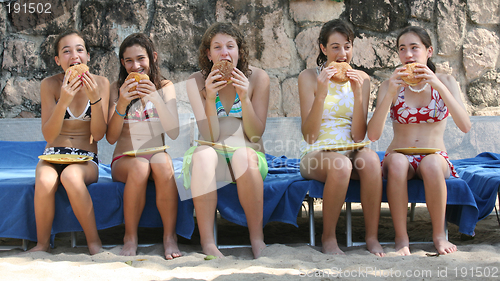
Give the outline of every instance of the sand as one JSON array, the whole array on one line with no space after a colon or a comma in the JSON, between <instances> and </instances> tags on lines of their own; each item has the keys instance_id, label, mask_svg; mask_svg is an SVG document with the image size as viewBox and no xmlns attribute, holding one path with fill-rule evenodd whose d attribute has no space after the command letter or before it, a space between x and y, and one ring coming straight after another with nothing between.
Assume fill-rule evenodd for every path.
<instances>
[{"instance_id":1,"label":"sand","mask_svg":"<svg viewBox=\"0 0 500 281\"><path fill-rule=\"evenodd\" d=\"M470 280L478 278L486 280L500 278L500 227L494 213L478 223L474 239L463 241L456 225L449 225L449 240L458 245L459 251L450 255L428 256L436 253L431 243L417 243L411 245L412 256L402 257L396 255L394 249L392 223L385 203L380 225L379 239L390 243L383 245L388 256L382 258L372 255L362 246L345 248L345 220L342 216L336 229L341 248L346 252L346 256L334 256L322 254L319 246L313 247L305 245L309 240L308 224L305 214L298 218L299 228L281 223L270 223L264 229L267 246L260 258L253 260L250 248L221 249L226 258L206 261L199 245L199 236L196 228L192 240L179 238L179 244L183 257L168 261L164 259L161 241L161 229L140 229L140 243L153 243L148 247L140 247L136 257L119 257L120 245L104 249L100 254L89 256L86 247L70 248L70 234L61 234L56 236L55 248L51 252L26 253L19 249L0 252L0 280L175 280L179 279L196 280L291 280L308 279L327 280L341 278L356 280L393 280L397 279L418 280ZM407 223L411 241L431 241L431 229L429 216L425 206L418 204L415 221ZM227 244L248 244L248 234L246 228L235 225L224 220L219 220L219 242ZM121 243L124 228L121 226L99 232L104 244ZM364 233L363 220L358 208L354 205L353 228L353 241L362 241ZM316 211L316 239L320 245L322 224L321 212ZM17 239L0 239L0 245L19 243ZM85 244L83 233L78 233L77 238L79 244ZM29 247L35 246L31 242Z\"/></svg>"}]
</instances>

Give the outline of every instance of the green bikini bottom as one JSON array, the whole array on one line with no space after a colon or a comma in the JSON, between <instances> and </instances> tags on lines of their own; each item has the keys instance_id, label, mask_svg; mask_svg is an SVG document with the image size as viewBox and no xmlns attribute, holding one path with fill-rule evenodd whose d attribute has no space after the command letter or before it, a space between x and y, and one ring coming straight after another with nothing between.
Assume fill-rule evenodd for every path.
<instances>
[{"instance_id":1,"label":"green bikini bottom","mask_svg":"<svg viewBox=\"0 0 500 281\"><path fill-rule=\"evenodd\" d=\"M190 169L192 161L192 157L195 150L199 146L193 146L186 151L184 155L183 160L182 172L180 176L184 176L183 177L184 186L186 190L190 188L191 182L191 169ZM258 159L258 168L263 180L266 178L268 171L268 167L266 158L263 152L253 150L256 152ZM230 161L234 153L235 152L228 152L218 149L214 149L217 153L225 157L227 162L230 164ZM232 176L232 171L230 171L230 172Z\"/></svg>"}]
</instances>

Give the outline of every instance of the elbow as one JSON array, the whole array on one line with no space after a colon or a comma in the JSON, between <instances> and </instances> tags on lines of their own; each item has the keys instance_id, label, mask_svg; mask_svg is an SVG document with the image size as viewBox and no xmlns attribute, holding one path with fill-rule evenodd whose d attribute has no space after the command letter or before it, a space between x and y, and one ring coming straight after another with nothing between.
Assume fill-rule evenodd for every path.
<instances>
[{"instance_id":1,"label":"elbow","mask_svg":"<svg viewBox=\"0 0 500 281\"><path fill-rule=\"evenodd\" d=\"M469 132L472 126L470 120L464 124L461 129L463 131L461 132L467 133Z\"/></svg>"},{"instance_id":2,"label":"elbow","mask_svg":"<svg viewBox=\"0 0 500 281\"><path fill-rule=\"evenodd\" d=\"M368 130L367 135L368 139L372 142L374 142L378 140L379 140L380 136L380 134L369 131Z\"/></svg>"},{"instance_id":3,"label":"elbow","mask_svg":"<svg viewBox=\"0 0 500 281\"><path fill-rule=\"evenodd\" d=\"M108 143L112 145L115 144L115 143L117 140L118 139L113 137L109 134L106 134L106 139L108 142Z\"/></svg>"},{"instance_id":4,"label":"elbow","mask_svg":"<svg viewBox=\"0 0 500 281\"><path fill-rule=\"evenodd\" d=\"M170 139L171 138L173 140L177 139L177 138L179 135L179 129L178 127L175 129L170 130L167 132L166 133Z\"/></svg>"}]
</instances>

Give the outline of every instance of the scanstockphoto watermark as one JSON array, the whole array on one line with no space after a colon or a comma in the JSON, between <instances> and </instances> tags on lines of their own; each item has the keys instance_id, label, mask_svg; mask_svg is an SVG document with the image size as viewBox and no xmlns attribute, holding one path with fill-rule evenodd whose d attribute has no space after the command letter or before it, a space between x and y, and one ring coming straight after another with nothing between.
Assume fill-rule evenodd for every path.
<instances>
[{"instance_id":1,"label":"scanstockphoto watermark","mask_svg":"<svg viewBox=\"0 0 500 281\"><path fill-rule=\"evenodd\" d=\"M438 267L434 270L428 269L408 269L404 270L389 268L391 269L382 269L374 267L359 267L356 269L345 270L341 268L334 267L329 269L303 270L299 270L299 276L305 278L358 278L356 279L365 278L420 278L424 279L435 278L488 278L499 278L499 268L496 266L488 266L482 267L472 266L468 267L464 266L462 267Z\"/></svg>"}]
</instances>

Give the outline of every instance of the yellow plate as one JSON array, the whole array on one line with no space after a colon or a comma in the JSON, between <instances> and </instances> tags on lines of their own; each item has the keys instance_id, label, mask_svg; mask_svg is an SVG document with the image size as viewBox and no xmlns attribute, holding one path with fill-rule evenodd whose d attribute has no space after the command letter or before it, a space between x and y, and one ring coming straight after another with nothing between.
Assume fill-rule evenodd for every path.
<instances>
[{"instance_id":1,"label":"yellow plate","mask_svg":"<svg viewBox=\"0 0 500 281\"><path fill-rule=\"evenodd\" d=\"M366 142L355 143L343 146L341 146L337 147L332 145L333 146L323 148L322 150L325 151L341 151L352 150L356 150L361 148L371 143L370 141L366 141Z\"/></svg>"},{"instance_id":2,"label":"yellow plate","mask_svg":"<svg viewBox=\"0 0 500 281\"><path fill-rule=\"evenodd\" d=\"M413 148L410 147L406 148L399 148L393 149L394 151L399 152L406 155L420 155L431 154L439 151L442 149L434 148Z\"/></svg>"},{"instance_id":3,"label":"yellow plate","mask_svg":"<svg viewBox=\"0 0 500 281\"><path fill-rule=\"evenodd\" d=\"M218 143L211 142L202 140L194 140L197 142L202 145L206 145L211 146L216 149L218 149L227 152L234 152L236 149L233 147Z\"/></svg>"},{"instance_id":4,"label":"yellow plate","mask_svg":"<svg viewBox=\"0 0 500 281\"><path fill-rule=\"evenodd\" d=\"M93 157L91 156L80 155L70 154L52 154L48 155L41 155L37 157L50 163L61 164L65 164L82 163L93 159Z\"/></svg>"},{"instance_id":5,"label":"yellow plate","mask_svg":"<svg viewBox=\"0 0 500 281\"><path fill-rule=\"evenodd\" d=\"M168 144L163 146L150 148L146 148L137 150L128 151L123 153L123 155L134 156L148 155L151 154L159 152L165 151L165 149L169 148Z\"/></svg>"}]
</instances>

